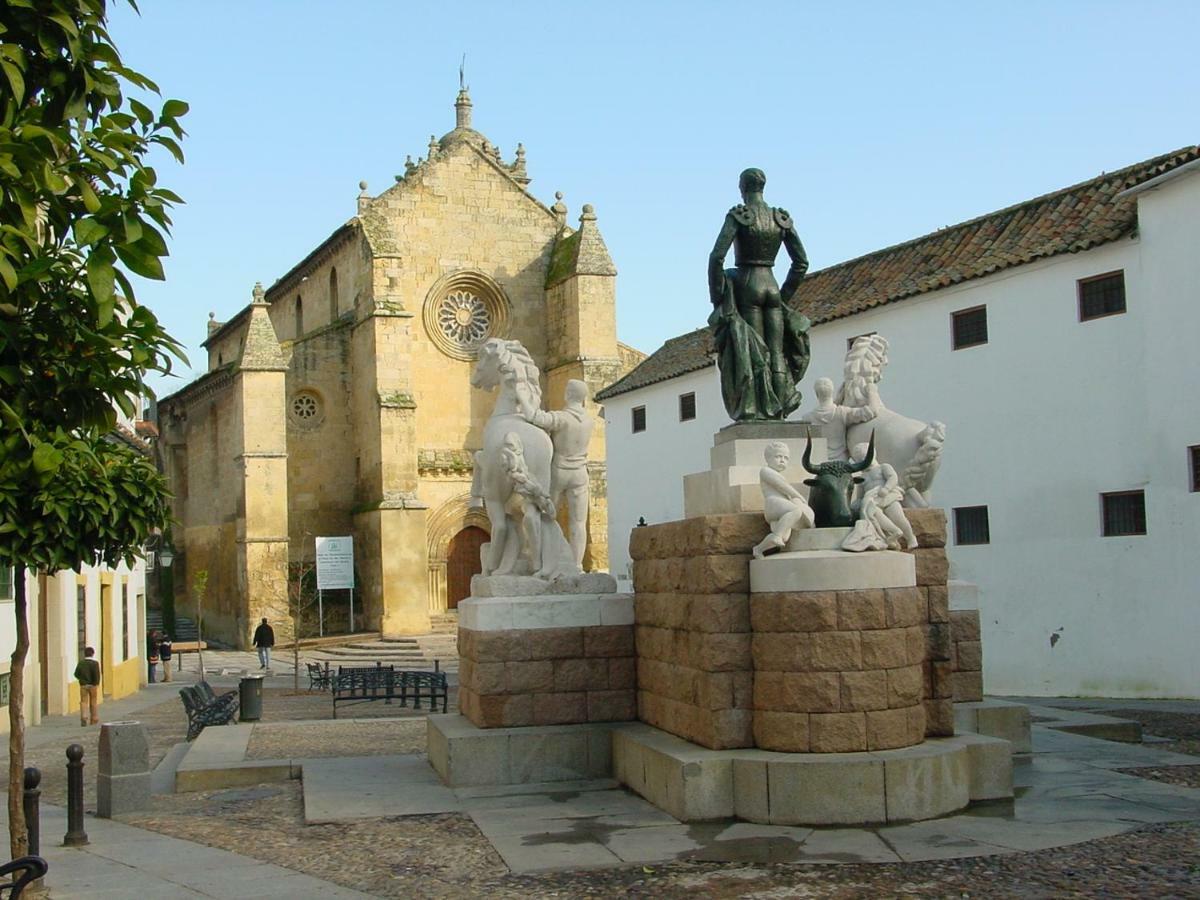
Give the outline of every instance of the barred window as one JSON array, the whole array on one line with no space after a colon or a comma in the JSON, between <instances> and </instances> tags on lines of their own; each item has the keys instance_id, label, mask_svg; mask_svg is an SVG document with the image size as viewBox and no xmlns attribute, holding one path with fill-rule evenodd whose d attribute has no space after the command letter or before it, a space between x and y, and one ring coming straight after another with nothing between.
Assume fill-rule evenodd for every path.
<instances>
[{"instance_id":1,"label":"barred window","mask_svg":"<svg viewBox=\"0 0 1200 900\"><path fill-rule=\"evenodd\" d=\"M990 544L990 538L988 508L985 504L980 506L962 507L953 509L955 533L955 542L959 545L969 545Z\"/></svg>"},{"instance_id":2,"label":"barred window","mask_svg":"<svg viewBox=\"0 0 1200 900\"><path fill-rule=\"evenodd\" d=\"M680 395L679 400L679 417L680 421L690 421L696 419L696 400L694 392L691 392Z\"/></svg>"},{"instance_id":3,"label":"barred window","mask_svg":"<svg viewBox=\"0 0 1200 900\"><path fill-rule=\"evenodd\" d=\"M646 429L646 410L644 406L640 406L632 409L632 433L644 432Z\"/></svg>"},{"instance_id":4,"label":"barred window","mask_svg":"<svg viewBox=\"0 0 1200 900\"><path fill-rule=\"evenodd\" d=\"M988 334L986 305L959 311L952 313L952 343L954 351L988 343Z\"/></svg>"},{"instance_id":5,"label":"barred window","mask_svg":"<svg viewBox=\"0 0 1200 900\"><path fill-rule=\"evenodd\" d=\"M1200 446L1190 446L1189 451L1190 475L1190 490L1193 492L1200 492Z\"/></svg>"},{"instance_id":6,"label":"barred window","mask_svg":"<svg viewBox=\"0 0 1200 900\"><path fill-rule=\"evenodd\" d=\"M0 566L0 601L5 601L14 600L15 596L14 575L14 569L10 567Z\"/></svg>"},{"instance_id":7,"label":"barred window","mask_svg":"<svg viewBox=\"0 0 1200 900\"><path fill-rule=\"evenodd\" d=\"M1103 536L1112 536L1143 535L1147 533L1144 490L1105 493L1101 495L1102 502Z\"/></svg>"},{"instance_id":8,"label":"barred window","mask_svg":"<svg viewBox=\"0 0 1200 900\"><path fill-rule=\"evenodd\" d=\"M1079 321L1085 321L1126 312L1125 284L1122 270L1078 281Z\"/></svg>"}]
</instances>

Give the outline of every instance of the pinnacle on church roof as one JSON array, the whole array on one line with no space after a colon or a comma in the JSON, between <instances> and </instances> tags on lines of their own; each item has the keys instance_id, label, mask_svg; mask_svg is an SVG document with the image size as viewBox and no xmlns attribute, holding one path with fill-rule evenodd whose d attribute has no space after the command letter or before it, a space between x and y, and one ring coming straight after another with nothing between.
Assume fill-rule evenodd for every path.
<instances>
[{"instance_id":1,"label":"pinnacle on church roof","mask_svg":"<svg viewBox=\"0 0 1200 900\"><path fill-rule=\"evenodd\" d=\"M465 141L472 144L478 148L486 150L487 142L485 137L471 126L473 105L465 85L460 88L455 102L456 120L456 127L441 138L437 145L441 149L445 149L454 144Z\"/></svg>"},{"instance_id":2,"label":"pinnacle on church roof","mask_svg":"<svg viewBox=\"0 0 1200 900\"><path fill-rule=\"evenodd\" d=\"M238 369L245 371L286 371L286 366L268 310L269 308L261 282L256 282L252 294L252 299L241 357L238 362Z\"/></svg>"}]
</instances>

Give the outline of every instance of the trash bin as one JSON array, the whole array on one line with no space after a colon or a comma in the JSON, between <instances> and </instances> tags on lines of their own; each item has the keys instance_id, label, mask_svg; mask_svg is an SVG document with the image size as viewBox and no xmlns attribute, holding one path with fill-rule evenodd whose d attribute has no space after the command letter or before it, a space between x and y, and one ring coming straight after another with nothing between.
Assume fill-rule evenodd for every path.
<instances>
[{"instance_id":1,"label":"trash bin","mask_svg":"<svg viewBox=\"0 0 1200 900\"><path fill-rule=\"evenodd\" d=\"M240 681L239 690L240 713L239 720L243 722L254 721L260 721L262 712L263 676L259 675L244 676Z\"/></svg>"}]
</instances>

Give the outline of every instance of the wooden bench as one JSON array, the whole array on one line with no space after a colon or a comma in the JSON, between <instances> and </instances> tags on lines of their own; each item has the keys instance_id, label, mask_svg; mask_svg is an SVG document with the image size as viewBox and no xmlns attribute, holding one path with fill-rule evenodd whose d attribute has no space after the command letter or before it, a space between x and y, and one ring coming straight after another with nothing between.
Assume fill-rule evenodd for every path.
<instances>
[{"instance_id":1,"label":"wooden bench","mask_svg":"<svg viewBox=\"0 0 1200 900\"><path fill-rule=\"evenodd\" d=\"M187 741L194 740L206 726L231 724L236 718L239 704L239 696L236 690L218 696L207 682L200 682L196 685L185 687L179 691L188 719Z\"/></svg>"},{"instance_id":2,"label":"wooden bench","mask_svg":"<svg viewBox=\"0 0 1200 900\"><path fill-rule=\"evenodd\" d=\"M185 642L172 642L172 655L176 661L176 671L182 672L182 657L185 652L197 652L208 649L207 643L203 641L187 641Z\"/></svg>"},{"instance_id":3,"label":"wooden bench","mask_svg":"<svg viewBox=\"0 0 1200 900\"><path fill-rule=\"evenodd\" d=\"M437 700L441 699L442 713L446 712L448 701L448 686L445 674L440 672L397 671L394 667L379 664L372 667L339 667L337 674L332 681L333 717L337 718L338 705L382 700L389 704L395 701L406 707L411 699L414 709L421 709L423 701L428 701L428 709L436 712Z\"/></svg>"}]
</instances>

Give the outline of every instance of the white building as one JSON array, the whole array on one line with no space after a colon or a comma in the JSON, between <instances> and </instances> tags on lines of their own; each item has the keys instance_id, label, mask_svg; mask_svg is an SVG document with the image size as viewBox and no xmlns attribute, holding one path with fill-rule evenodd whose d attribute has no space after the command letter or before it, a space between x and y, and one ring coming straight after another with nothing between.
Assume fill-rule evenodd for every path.
<instances>
[{"instance_id":1,"label":"white building","mask_svg":"<svg viewBox=\"0 0 1200 900\"><path fill-rule=\"evenodd\" d=\"M933 497L950 515L951 577L979 584L986 689L993 694L1171 697L1200 697L1200 568L1196 564L1200 533L1200 352L1200 148L1186 148L809 275L797 295L797 306L813 320L811 364L803 386L805 410L813 404L812 381L825 374L839 384L847 341L877 331L891 342L880 393L889 408L918 419L947 423L946 450ZM628 532L642 516L649 524L683 517L682 475L707 469L712 435L730 421L724 412L707 328L672 339L625 378L600 393L607 422L611 570L622 576L628 569Z\"/></svg>"}]
</instances>

